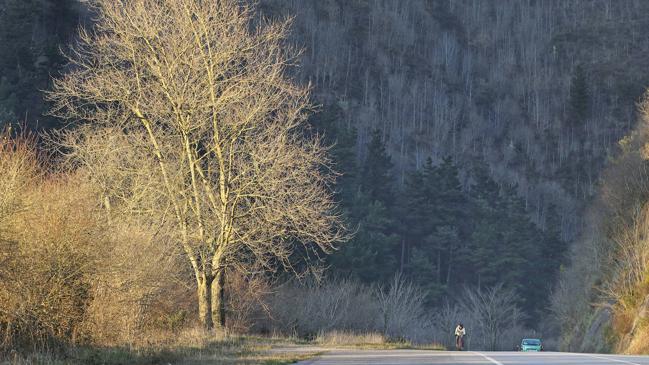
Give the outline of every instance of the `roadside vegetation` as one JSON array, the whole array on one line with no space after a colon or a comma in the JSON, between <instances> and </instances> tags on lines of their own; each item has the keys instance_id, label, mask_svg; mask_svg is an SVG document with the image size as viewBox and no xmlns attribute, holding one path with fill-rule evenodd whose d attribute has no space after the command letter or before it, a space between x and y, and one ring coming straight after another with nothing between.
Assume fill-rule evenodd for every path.
<instances>
[{"instance_id":1,"label":"roadside vegetation","mask_svg":"<svg viewBox=\"0 0 649 365\"><path fill-rule=\"evenodd\" d=\"M144 347L112 346L80 346L66 349L65 353L40 351L27 354L13 353L8 355L0 364L25 365L31 364L46 365L122 365L126 364L135 365L169 364L182 365L206 365L211 364L236 365L275 365L290 364L316 356L319 352L315 349L309 349L302 351L297 351L289 349L281 350L289 346L296 346L296 341L289 339L279 339L259 337L239 336L220 336L197 329L180 332L173 340L169 338L167 342L151 343Z\"/></svg>"},{"instance_id":2,"label":"roadside vegetation","mask_svg":"<svg viewBox=\"0 0 649 365\"><path fill-rule=\"evenodd\" d=\"M649 353L649 247L647 239L649 232L649 94L645 94L638 106L640 118L637 128L619 142L618 151L603 174L598 197L590 208L588 226L583 237L573 246L572 265L561 276L559 288L555 296L553 307L559 321L564 327L562 348L583 351L612 351L626 353L644 354Z\"/></svg>"}]
</instances>

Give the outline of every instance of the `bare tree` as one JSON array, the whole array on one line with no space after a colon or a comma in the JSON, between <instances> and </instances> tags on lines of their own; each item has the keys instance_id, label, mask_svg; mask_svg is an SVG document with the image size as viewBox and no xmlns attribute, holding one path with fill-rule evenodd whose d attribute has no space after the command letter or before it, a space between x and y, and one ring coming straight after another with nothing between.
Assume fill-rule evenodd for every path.
<instances>
[{"instance_id":1,"label":"bare tree","mask_svg":"<svg viewBox=\"0 0 649 365\"><path fill-rule=\"evenodd\" d=\"M522 312L515 303L516 295L515 290L504 288L501 283L495 286L487 289L465 289L461 304L467 313L472 313L475 322L480 328L481 332L485 339L489 350L496 350L501 336L505 331L518 325L522 317Z\"/></svg>"},{"instance_id":2,"label":"bare tree","mask_svg":"<svg viewBox=\"0 0 649 365\"><path fill-rule=\"evenodd\" d=\"M129 147L122 152L140 156L152 179L160 185L148 190L144 200L156 201L154 213L161 220L170 215L178 233L178 239L193 269L198 291L199 316L205 328L212 328L214 316L221 327L225 322L223 292L226 269L246 270L250 263L272 270L278 264L288 266L295 241L326 252L346 237L330 191L332 175L325 149L317 137L311 137L301 128L309 109L308 90L295 84L285 73L296 53L284 44L289 23L260 21L252 25L253 9L235 0L211 1L185 0L168 1L150 0L99 0L95 2L97 16L94 32L81 30L78 42L68 56L72 71L56 81L49 97L54 103L53 113L72 120L89 122L92 128L116 135Z\"/></svg>"},{"instance_id":3,"label":"bare tree","mask_svg":"<svg viewBox=\"0 0 649 365\"><path fill-rule=\"evenodd\" d=\"M380 320L383 334L387 337L398 335L403 335L409 327L415 327L423 321L424 315L424 295L417 287L407 281L401 274L396 274L388 287L382 287L377 289L376 294L379 305L379 309L381 316Z\"/></svg>"}]
</instances>

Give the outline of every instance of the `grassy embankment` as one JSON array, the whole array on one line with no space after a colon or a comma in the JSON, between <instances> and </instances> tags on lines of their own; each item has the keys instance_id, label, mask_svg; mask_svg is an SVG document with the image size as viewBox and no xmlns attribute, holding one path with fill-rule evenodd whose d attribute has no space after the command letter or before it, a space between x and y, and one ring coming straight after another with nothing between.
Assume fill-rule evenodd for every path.
<instances>
[{"instance_id":1,"label":"grassy embankment","mask_svg":"<svg viewBox=\"0 0 649 365\"><path fill-rule=\"evenodd\" d=\"M409 349L444 350L443 346L435 344L416 345L406 341L388 341L382 335L373 333L359 335L336 331L317 336L312 342L293 338L242 336L208 336L195 331L191 331L178 336L172 343L168 340L154 345L135 347L77 347L66 350L63 355L55 355L48 353L39 353L23 356L15 354L0 360L0 364L23 365L39 364L48 365L127 365L146 365L153 364L194 365L212 364L231 365L274 365L289 364L315 357L331 348L346 348L379 350L384 349Z\"/></svg>"},{"instance_id":2,"label":"grassy embankment","mask_svg":"<svg viewBox=\"0 0 649 365\"><path fill-rule=\"evenodd\" d=\"M243 336L213 337L199 335L193 338L183 336L175 343L167 343L137 347L79 347L67 349L63 354L55 355L48 353L37 353L26 356L12 355L0 362L0 364L24 365L31 364L56 365L95 365L140 365L159 364L190 365L217 364L228 365L232 364L243 365L270 365L289 364L315 356L318 351L282 351L283 347L296 346L297 342L290 339L281 339Z\"/></svg>"}]
</instances>

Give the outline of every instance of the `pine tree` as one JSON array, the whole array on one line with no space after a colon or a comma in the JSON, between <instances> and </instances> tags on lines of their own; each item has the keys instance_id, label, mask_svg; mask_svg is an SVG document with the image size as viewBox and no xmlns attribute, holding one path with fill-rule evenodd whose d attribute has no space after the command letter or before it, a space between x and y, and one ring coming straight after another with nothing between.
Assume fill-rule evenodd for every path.
<instances>
[{"instance_id":1,"label":"pine tree","mask_svg":"<svg viewBox=\"0 0 649 365\"><path fill-rule=\"evenodd\" d=\"M489 174L485 165L481 164L475 168L473 177L474 181L470 188L473 228L467 250L468 259L471 270L467 270L467 275L464 279L468 284L480 287L486 287L494 285L499 282L502 274L502 262L504 257L501 253L504 239L505 209L500 194L500 188Z\"/></svg>"},{"instance_id":2,"label":"pine tree","mask_svg":"<svg viewBox=\"0 0 649 365\"><path fill-rule=\"evenodd\" d=\"M549 294L557 266L552 265L553 259L547 257L550 246L557 244L548 235L540 230L531 220L523 202L517 194L515 186L500 188L487 173L485 167L479 167L475 174L475 182L472 188L472 203L475 208L475 220L476 224L471 236L469 253L471 265L476 277L468 278L473 284L487 287L502 283L506 287L515 289L519 295L519 304L525 311L531 321L547 307Z\"/></svg>"},{"instance_id":3,"label":"pine tree","mask_svg":"<svg viewBox=\"0 0 649 365\"><path fill-rule=\"evenodd\" d=\"M556 205L550 205L546 212L546 229L542 234L541 261L540 270L544 271L544 276L547 277L546 288L548 291L552 289L552 285L556 282L560 268L565 263L567 251L567 246L561 237L561 220L556 210Z\"/></svg>"},{"instance_id":4,"label":"pine tree","mask_svg":"<svg viewBox=\"0 0 649 365\"><path fill-rule=\"evenodd\" d=\"M323 111L312 116L310 124L315 128L317 132L323 135L326 141L331 147L330 153L335 165L336 172L339 174L336 183L336 193L343 208L347 208L354 201L358 186L358 171L359 167L356 154L357 134L355 129L351 128L347 128L338 122L342 117L342 110L335 105L327 105Z\"/></svg>"},{"instance_id":5,"label":"pine tree","mask_svg":"<svg viewBox=\"0 0 649 365\"><path fill-rule=\"evenodd\" d=\"M335 273L345 276L352 276L366 283L387 281L397 270L398 237L394 233L394 223L391 213L385 202L390 200L394 180L390 174L391 165L390 159L380 138L374 140L367 158L363 163L363 167L359 168L356 153L356 130L346 128L338 123L340 116L339 109L333 107L328 113L320 113L314 122L325 134L332 145L332 156L340 174L336 186L336 192L349 225L357 229L354 237L337 252L327 257Z\"/></svg>"},{"instance_id":6,"label":"pine tree","mask_svg":"<svg viewBox=\"0 0 649 365\"><path fill-rule=\"evenodd\" d=\"M375 282L386 282L397 270L397 260L394 253L398 244L398 237L394 234L390 233L393 223L387 210L380 201L371 201L368 195L359 190L351 206L348 219L357 229L353 238L337 253L330 255L330 263L337 273L346 276L352 276L368 283Z\"/></svg>"},{"instance_id":7,"label":"pine tree","mask_svg":"<svg viewBox=\"0 0 649 365\"><path fill-rule=\"evenodd\" d=\"M529 250L526 245L528 241L527 237L528 221L519 203L512 194L513 189L501 189L489 175L485 167L479 166L475 174L475 182L471 189L472 197L472 204L475 210L475 227L471 236L470 251L471 262L478 277L472 278L474 283L481 286L492 286L501 282L510 287L515 286L524 275L523 270L526 261L525 256Z\"/></svg>"},{"instance_id":8,"label":"pine tree","mask_svg":"<svg viewBox=\"0 0 649 365\"><path fill-rule=\"evenodd\" d=\"M437 304L454 278L454 267L463 260L456 258L461 252L461 237L466 231L466 218L467 200L458 177L458 170L450 158L446 158L440 165L434 166L431 159L427 160L423 168L409 175L403 195L401 211L402 223L402 234L408 246L406 267L408 276L426 290L428 304Z\"/></svg>"},{"instance_id":9,"label":"pine tree","mask_svg":"<svg viewBox=\"0 0 649 365\"><path fill-rule=\"evenodd\" d=\"M367 148L367 157L363 162L361 167L360 184L361 189L370 196L371 199L381 201L386 207L391 208L393 201L393 188L394 180L391 174L392 166L391 158L387 153L385 145L381 137L381 132L377 129L372 132L371 140Z\"/></svg>"}]
</instances>

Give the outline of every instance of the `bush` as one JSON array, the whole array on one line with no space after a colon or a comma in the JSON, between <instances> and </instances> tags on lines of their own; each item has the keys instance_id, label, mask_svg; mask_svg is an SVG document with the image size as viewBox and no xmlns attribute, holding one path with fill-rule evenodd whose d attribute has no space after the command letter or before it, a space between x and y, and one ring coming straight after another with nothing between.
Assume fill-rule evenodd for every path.
<instances>
[{"instance_id":1,"label":"bush","mask_svg":"<svg viewBox=\"0 0 649 365\"><path fill-rule=\"evenodd\" d=\"M23 136L14 138L7 134L0 136L0 251L0 352L6 350L55 352L70 344L130 345L155 341L176 331L191 320L185 313L195 313L191 277L178 262L182 259L162 227L154 227L109 216L93 184L81 172L57 173L42 164L34 147L35 139Z\"/></svg>"},{"instance_id":2,"label":"bush","mask_svg":"<svg viewBox=\"0 0 649 365\"><path fill-rule=\"evenodd\" d=\"M335 330L347 330L355 332L365 332L375 329L378 316L378 304L374 298L372 289L350 280L342 280L338 282L332 281L326 281L322 283L311 281L302 284L298 283L289 283L279 287L269 299L269 316L271 330L312 339L319 333Z\"/></svg>"},{"instance_id":3,"label":"bush","mask_svg":"<svg viewBox=\"0 0 649 365\"><path fill-rule=\"evenodd\" d=\"M298 336L309 339L316 339L325 343L338 342L340 338L356 339L373 343L377 341L396 342L433 343L439 336L434 325L435 319L434 312L427 313L423 305L424 299L419 289L406 281L400 276L396 276L389 285L382 287L371 287L348 279L338 280L326 280L320 283L312 281L304 283L289 283L279 287L275 291L268 299L268 318L262 327L266 331Z\"/></svg>"},{"instance_id":4,"label":"bush","mask_svg":"<svg viewBox=\"0 0 649 365\"><path fill-rule=\"evenodd\" d=\"M32 141L21 139L13 140L6 136L0 140L0 174L3 178L0 194L0 242L1 246L0 261L0 328L3 334L0 346L4 348L45 347L68 341L76 342L85 309L90 301L91 278L96 269L106 237L100 220L96 220L97 214L91 189L64 176L43 176L35 151L28 144Z\"/></svg>"}]
</instances>

